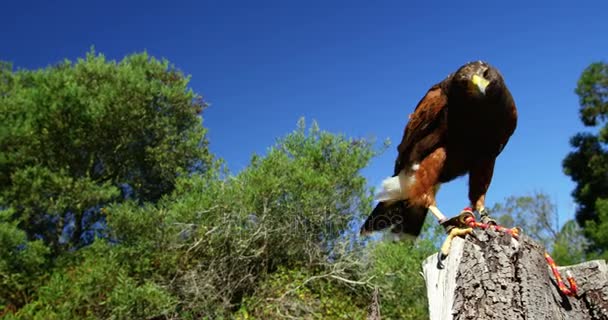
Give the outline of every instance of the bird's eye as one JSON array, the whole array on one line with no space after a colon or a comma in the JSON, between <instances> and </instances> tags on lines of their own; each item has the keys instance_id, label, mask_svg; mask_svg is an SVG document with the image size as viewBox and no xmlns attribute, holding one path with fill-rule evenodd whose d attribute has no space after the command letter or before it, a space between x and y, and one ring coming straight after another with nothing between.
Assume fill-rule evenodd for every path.
<instances>
[{"instance_id":1,"label":"bird's eye","mask_svg":"<svg viewBox=\"0 0 608 320\"><path fill-rule=\"evenodd\" d=\"M489 74L489 69L485 69L484 74L483 72L483 77L487 79Z\"/></svg>"}]
</instances>

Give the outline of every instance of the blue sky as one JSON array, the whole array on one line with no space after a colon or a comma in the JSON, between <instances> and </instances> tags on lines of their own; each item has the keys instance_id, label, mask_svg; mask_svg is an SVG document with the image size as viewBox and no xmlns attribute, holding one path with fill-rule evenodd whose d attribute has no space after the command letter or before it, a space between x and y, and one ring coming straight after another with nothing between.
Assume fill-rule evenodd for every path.
<instances>
[{"instance_id":1,"label":"blue sky","mask_svg":"<svg viewBox=\"0 0 608 320\"><path fill-rule=\"evenodd\" d=\"M208 128L212 151L226 160L235 172L246 166L252 153L262 153L280 137L295 129L299 117L317 121L322 129L355 137L390 138L394 145L363 171L370 184L376 186L391 173L398 143L408 116L428 88L467 61L483 59L498 67L502 72L515 98L519 111L518 129L498 160L488 198L489 205L510 195L522 195L537 191L547 192L557 202L561 221L573 217L574 206L570 193L575 185L562 173L561 162L569 149L568 138L583 128L578 117L578 100L573 91L580 73L591 62L605 60L607 55L608 1L551 2L528 4L510 1L423 2L403 1L122 1L24 1L4 2L0 14L0 59L11 61L19 68L40 68L67 58L73 60L84 55L91 46L111 59L120 59L126 55L145 50L156 57L168 59L192 78L191 86L211 104L204 115L204 124ZM446 214L455 214L467 204L467 180L462 178L443 186L438 198L439 206Z\"/></svg>"}]
</instances>

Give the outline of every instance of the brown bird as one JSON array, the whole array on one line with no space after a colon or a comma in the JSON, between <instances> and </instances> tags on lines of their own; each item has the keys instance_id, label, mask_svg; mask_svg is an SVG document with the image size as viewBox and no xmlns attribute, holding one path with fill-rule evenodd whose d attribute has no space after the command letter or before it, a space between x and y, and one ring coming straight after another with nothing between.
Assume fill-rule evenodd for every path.
<instances>
[{"instance_id":1,"label":"brown bird","mask_svg":"<svg viewBox=\"0 0 608 320\"><path fill-rule=\"evenodd\" d=\"M503 149L516 128L517 120L517 110L512 96L505 83L501 72L486 62L479 61L466 64L440 82L432 86L420 101L405 128L402 140L398 147L398 155L395 163L393 176L384 180L381 189L376 198L379 202L360 229L362 235L392 227L392 232L399 234L408 234L417 238L419 234L428 210L445 226L446 218L437 207L435 196L440 184L445 183L465 174L469 175L469 196L470 206L480 214L482 221L492 222L485 205L485 196L491 182L496 159Z\"/></svg>"}]
</instances>

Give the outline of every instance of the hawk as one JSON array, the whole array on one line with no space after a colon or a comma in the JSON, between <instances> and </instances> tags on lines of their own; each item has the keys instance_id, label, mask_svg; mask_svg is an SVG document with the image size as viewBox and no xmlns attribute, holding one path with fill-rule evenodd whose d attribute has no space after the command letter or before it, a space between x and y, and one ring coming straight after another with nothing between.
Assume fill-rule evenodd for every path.
<instances>
[{"instance_id":1,"label":"hawk","mask_svg":"<svg viewBox=\"0 0 608 320\"><path fill-rule=\"evenodd\" d=\"M471 208L478 212L482 220L489 223L493 222L485 206L485 197L492 179L495 162L514 132L517 124L517 110L512 96L499 70L483 60L465 64L440 82L432 86L418 103L405 128L394 167L393 175L383 181L381 190L376 196L378 203L362 226L360 232L363 235L389 228L396 234L406 234L418 237L428 210L445 226L447 220L438 208L435 198L439 185L468 174L469 180L468 196Z\"/></svg>"}]
</instances>

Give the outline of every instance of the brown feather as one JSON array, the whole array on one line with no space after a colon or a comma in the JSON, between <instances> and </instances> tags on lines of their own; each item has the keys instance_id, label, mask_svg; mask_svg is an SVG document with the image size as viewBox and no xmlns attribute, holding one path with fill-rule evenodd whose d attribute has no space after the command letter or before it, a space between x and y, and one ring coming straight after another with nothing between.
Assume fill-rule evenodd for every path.
<instances>
[{"instance_id":1,"label":"brown feather","mask_svg":"<svg viewBox=\"0 0 608 320\"><path fill-rule=\"evenodd\" d=\"M447 97L441 86L446 82L442 82L433 86L419 102L416 107L414 113L410 115L409 121L405 128L402 140L398 147L398 156L395 163L394 175L396 175L407 166L420 161L440 144L444 137L447 121L445 109L447 102Z\"/></svg>"}]
</instances>

